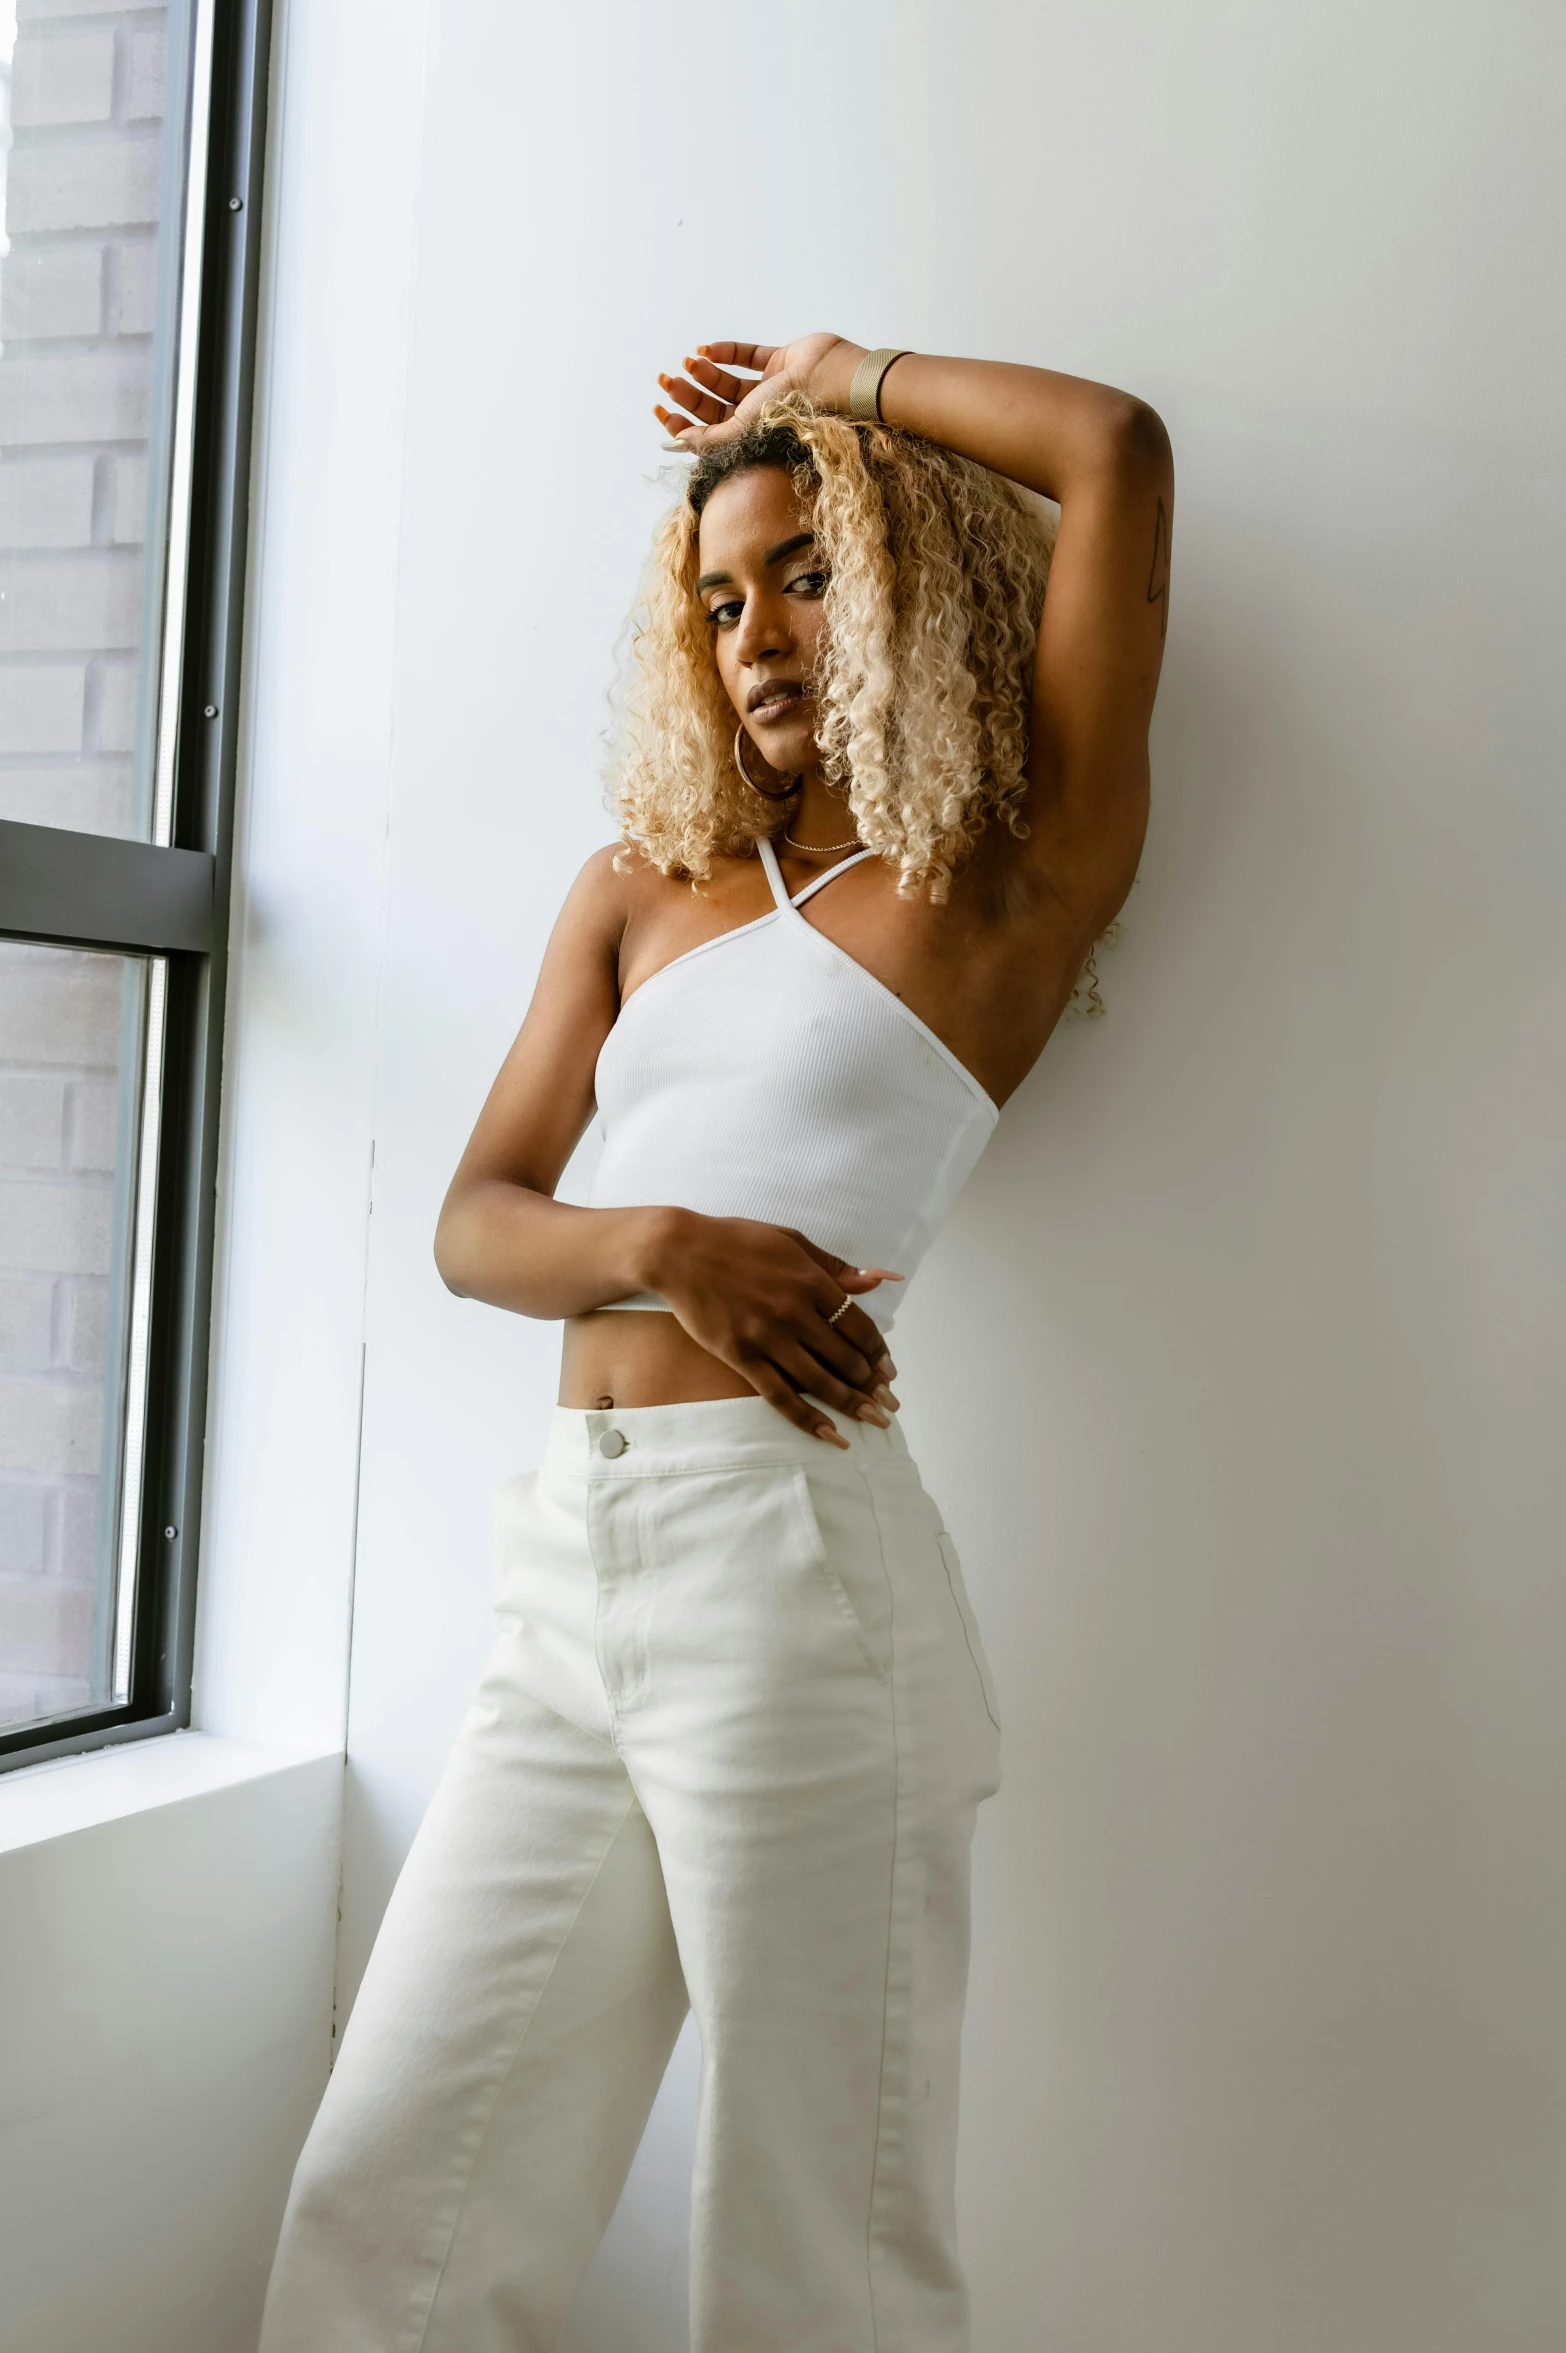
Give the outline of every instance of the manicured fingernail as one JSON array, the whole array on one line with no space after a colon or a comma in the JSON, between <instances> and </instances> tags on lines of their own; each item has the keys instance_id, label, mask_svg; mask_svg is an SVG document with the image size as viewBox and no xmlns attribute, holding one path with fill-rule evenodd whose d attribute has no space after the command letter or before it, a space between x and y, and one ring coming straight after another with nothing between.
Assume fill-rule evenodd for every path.
<instances>
[{"instance_id":1,"label":"manicured fingernail","mask_svg":"<svg viewBox=\"0 0 1566 2353\"><path fill-rule=\"evenodd\" d=\"M876 1387L872 1393L874 1400L889 1411L896 1411L899 1404L885 1383Z\"/></svg>"},{"instance_id":2,"label":"manicured fingernail","mask_svg":"<svg viewBox=\"0 0 1566 2353\"><path fill-rule=\"evenodd\" d=\"M884 1411L870 1403L864 1403L857 1410L857 1418L884 1428L888 1426L888 1418Z\"/></svg>"}]
</instances>

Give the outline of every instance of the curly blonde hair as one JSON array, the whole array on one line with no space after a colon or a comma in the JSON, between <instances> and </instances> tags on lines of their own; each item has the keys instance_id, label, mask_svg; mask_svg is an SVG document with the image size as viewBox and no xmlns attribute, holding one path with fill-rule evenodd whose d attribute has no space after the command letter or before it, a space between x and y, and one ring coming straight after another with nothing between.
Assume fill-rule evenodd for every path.
<instances>
[{"instance_id":1,"label":"curly blonde hair","mask_svg":"<svg viewBox=\"0 0 1566 2353\"><path fill-rule=\"evenodd\" d=\"M860 839L897 866L899 892L924 888L937 904L948 897L953 872L993 818L1021 836L1034 656L1056 524L1047 504L976 462L894 427L851 422L790 391L771 402L744 435L697 458L680 501L662 518L629 632L611 797L622 835L666 875L703 880L715 855L740 855L777 826L777 810L742 779L734 762L735 713L721 684L696 587L700 514L719 483L755 467L782 466L809 504L829 578L815 685L824 775L845 791Z\"/></svg>"}]
</instances>

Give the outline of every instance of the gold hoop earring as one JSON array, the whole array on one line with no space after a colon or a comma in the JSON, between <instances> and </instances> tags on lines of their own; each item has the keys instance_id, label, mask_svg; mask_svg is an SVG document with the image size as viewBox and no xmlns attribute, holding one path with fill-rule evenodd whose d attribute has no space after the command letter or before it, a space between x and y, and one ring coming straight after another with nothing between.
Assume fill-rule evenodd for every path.
<instances>
[{"instance_id":1,"label":"gold hoop earring","mask_svg":"<svg viewBox=\"0 0 1566 2353\"><path fill-rule=\"evenodd\" d=\"M756 784L749 774L745 761L743 748L745 735L742 723L736 730L733 754L736 766L743 781L753 792L770 801L782 801L792 797L799 788L800 780L797 776L780 792Z\"/></svg>"}]
</instances>

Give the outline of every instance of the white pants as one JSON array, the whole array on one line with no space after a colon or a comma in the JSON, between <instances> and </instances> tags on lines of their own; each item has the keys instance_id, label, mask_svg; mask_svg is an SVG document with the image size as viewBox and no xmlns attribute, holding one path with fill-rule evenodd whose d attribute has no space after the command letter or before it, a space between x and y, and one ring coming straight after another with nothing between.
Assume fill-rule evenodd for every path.
<instances>
[{"instance_id":1,"label":"white pants","mask_svg":"<svg viewBox=\"0 0 1566 2353\"><path fill-rule=\"evenodd\" d=\"M999 1781L993 1690L952 1543L897 1430L843 1421L846 1454L798 1432L758 1398L602 1412L556 1408L543 1466L500 1491L500 1639L390 1903L329 2087L297 2169L268 2297L261 2353L546 2353L613 2210L689 2001L704 2053L692 2242L692 2353L963 2353L969 2332L953 2219L959 2044L968 1960L970 1844L976 1805Z\"/></svg>"}]
</instances>

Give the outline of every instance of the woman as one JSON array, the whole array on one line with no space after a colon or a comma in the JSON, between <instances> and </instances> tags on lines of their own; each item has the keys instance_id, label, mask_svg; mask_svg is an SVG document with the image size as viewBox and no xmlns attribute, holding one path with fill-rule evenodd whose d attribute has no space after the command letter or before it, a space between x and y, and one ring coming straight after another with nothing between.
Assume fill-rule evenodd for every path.
<instances>
[{"instance_id":1,"label":"woman","mask_svg":"<svg viewBox=\"0 0 1566 2353\"><path fill-rule=\"evenodd\" d=\"M591 858L565 901L529 1011L448 1192L435 1255L453 1291L566 1325L559 1401L541 1469L502 1491L500 1641L391 1902L329 2090L298 2170L268 2302L264 2353L544 2353L610 2215L688 2003L704 2050L692 2244L692 2347L707 2353L956 2353L969 2342L953 2215L958 2048L968 1955L968 1854L976 1806L999 1778L994 1695L953 1547L899 1434L887 1337L896 1298L1131 885L1144 833L1150 719L1167 614L1172 462L1157 416L1119 391L1026 367L876 352L821 334L779 349L705 345L655 413L696 462L658 540L635 633L618 788L621 843ZM587 1207L552 1197L596 1103L606 1138Z\"/></svg>"}]
</instances>

